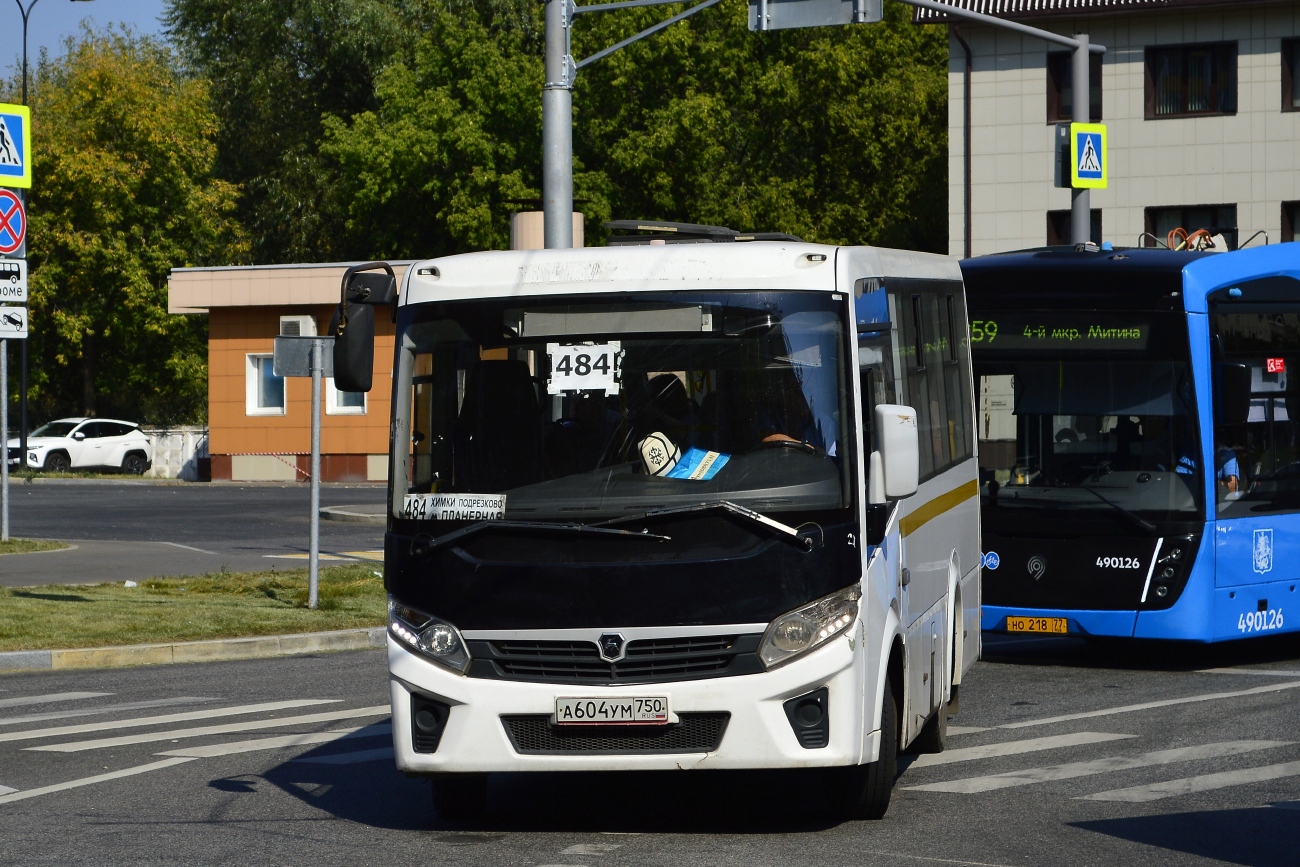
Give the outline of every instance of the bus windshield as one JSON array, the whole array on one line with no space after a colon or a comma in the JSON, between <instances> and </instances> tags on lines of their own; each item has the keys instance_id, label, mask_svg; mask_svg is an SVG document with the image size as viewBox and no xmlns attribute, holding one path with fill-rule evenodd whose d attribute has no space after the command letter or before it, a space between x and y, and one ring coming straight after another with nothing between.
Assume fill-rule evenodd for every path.
<instances>
[{"instance_id":1,"label":"bus windshield","mask_svg":"<svg viewBox=\"0 0 1300 867\"><path fill-rule=\"evenodd\" d=\"M1052 334L1063 334L1049 325L1042 340L1033 331L1015 327L1015 339L1000 346L976 343L974 356L979 402L978 418L984 519L992 530L1025 521L1025 506L1054 522L1062 511L1105 513L1139 533L1155 533L1153 521L1193 519L1200 511L1202 479L1189 365L1168 349L1177 342L1152 335L1152 316L1143 316L1141 322L1107 323L1107 339L1094 346L1080 345L1082 331L1053 341ZM1116 344L1132 334L1130 345Z\"/></svg>"},{"instance_id":2,"label":"bus windshield","mask_svg":"<svg viewBox=\"0 0 1300 867\"><path fill-rule=\"evenodd\" d=\"M844 369L844 300L828 293L754 292L495 299L424 304L405 309L399 322L392 503L395 517L439 522L442 531L480 519L594 521L684 505L729 502L764 513L836 510L850 506L845 453L847 413Z\"/></svg>"}]
</instances>

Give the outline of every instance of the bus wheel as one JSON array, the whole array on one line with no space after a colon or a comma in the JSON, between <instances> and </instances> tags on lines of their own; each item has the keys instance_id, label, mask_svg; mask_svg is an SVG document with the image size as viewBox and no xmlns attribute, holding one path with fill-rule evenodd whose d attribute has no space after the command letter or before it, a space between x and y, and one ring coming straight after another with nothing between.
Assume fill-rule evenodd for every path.
<instances>
[{"instance_id":1,"label":"bus wheel","mask_svg":"<svg viewBox=\"0 0 1300 867\"><path fill-rule=\"evenodd\" d=\"M486 809L488 775L484 773L478 774L454 774L438 775L432 778L432 796L433 806L440 818L455 821L467 821L481 817Z\"/></svg>"},{"instance_id":2,"label":"bus wheel","mask_svg":"<svg viewBox=\"0 0 1300 867\"><path fill-rule=\"evenodd\" d=\"M909 748L909 752L922 753L942 753L946 746L948 708L945 703L939 707L934 714L926 723Z\"/></svg>"},{"instance_id":3,"label":"bus wheel","mask_svg":"<svg viewBox=\"0 0 1300 867\"><path fill-rule=\"evenodd\" d=\"M891 689L886 688L882 710L880 751L878 761L865 765L831 770L830 795L834 811L840 818L877 820L883 818L888 808L897 771L898 731L896 702Z\"/></svg>"}]
</instances>

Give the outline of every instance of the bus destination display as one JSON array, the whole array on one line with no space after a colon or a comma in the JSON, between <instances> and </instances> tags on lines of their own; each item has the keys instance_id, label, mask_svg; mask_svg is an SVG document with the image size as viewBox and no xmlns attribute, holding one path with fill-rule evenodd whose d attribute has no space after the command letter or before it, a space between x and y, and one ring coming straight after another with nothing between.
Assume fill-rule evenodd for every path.
<instances>
[{"instance_id":1,"label":"bus destination display","mask_svg":"<svg viewBox=\"0 0 1300 867\"><path fill-rule=\"evenodd\" d=\"M1151 330L1151 321L1082 311L1046 311L1034 312L997 313L980 318L979 314L971 314L971 338L973 350L1038 351L1138 351L1147 349Z\"/></svg>"}]
</instances>

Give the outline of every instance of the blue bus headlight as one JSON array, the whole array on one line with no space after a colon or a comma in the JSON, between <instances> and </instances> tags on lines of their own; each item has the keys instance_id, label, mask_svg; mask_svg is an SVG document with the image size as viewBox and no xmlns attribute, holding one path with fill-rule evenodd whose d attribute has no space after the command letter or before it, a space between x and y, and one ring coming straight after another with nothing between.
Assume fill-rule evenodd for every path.
<instances>
[{"instance_id":1,"label":"blue bus headlight","mask_svg":"<svg viewBox=\"0 0 1300 867\"><path fill-rule=\"evenodd\" d=\"M833 637L845 631L856 619L862 591L855 585L778 617L769 626L760 645L759 655L766 668L770 669L789 661L823 644Z\"/></svg>"},{"instance_id":2,"label":"blue bus headlight","mask_svg":"<svg viewBox=\"0 0 1300 867\"><path fill-rule=\"evenodd\" d=\"M453 625L397 601L390 596L388 601L389 617L389 632L403 645L440 664L459 673L464 673L471 661L463 639Z\"/></svg>"}]
</instances>

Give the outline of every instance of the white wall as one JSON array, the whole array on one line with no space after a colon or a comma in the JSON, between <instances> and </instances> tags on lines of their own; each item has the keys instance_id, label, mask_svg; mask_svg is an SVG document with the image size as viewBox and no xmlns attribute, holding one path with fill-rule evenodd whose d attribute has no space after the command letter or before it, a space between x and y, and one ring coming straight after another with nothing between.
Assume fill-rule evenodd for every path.
<instances>
[{"instance_id":1,"label":"white wall","mask_svg":"<svg viewBox=\"0 0 1300 867\"><path fill-rule=\"evenodd\" d=\"M1101 208L1104 238L1120 246L1134 246L1145 227L1145 207L1236 203L1241 241L1262 228L1275 243L1281 230L1281 202L1300 200L1300 112L1281 112L1281 40L1300 35L1300 2L1270 7L1242 7L1229 11L1179 12L1028 21L1035 26L1068 35L1083 31L1108 49L1102 63L1103 117L1109 136L1110 188L1091 191L1091 208ZM1053 187L1053 125L1046 122L1046 42L1004 30L962 25L973 54L972 105L972 251L974 255L1042 245L1046 242L1046 211L1070 209L1071 191ZM1200 118L1145 120L1145 46L1238 40L1238 114ZM957 40L950 38L949 101L950 254L963 254L963 92L964 54Z\"/></svg>"}]
</instances>

